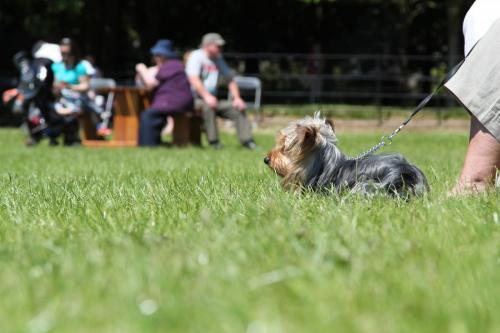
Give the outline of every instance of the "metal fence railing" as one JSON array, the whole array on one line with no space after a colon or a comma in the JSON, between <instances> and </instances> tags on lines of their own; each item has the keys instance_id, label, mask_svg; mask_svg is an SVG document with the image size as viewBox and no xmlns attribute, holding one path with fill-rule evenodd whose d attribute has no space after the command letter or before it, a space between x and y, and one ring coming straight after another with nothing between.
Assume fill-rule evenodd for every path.
<instances>
[{"instance_id":1,"label":"metal fence railing","mask_svg":"<svg viewBox=\"0 0 500 333\"><path fill-rule=\"evenodd\" d=\"M225 55L227 62L240 73L260 78L263 83L263 97L264 103L280 104L295 103L322 103L369 104L399 106L410 106L420 99L424 98L439 82L447 71L447 58L443 55L422 56L406 55L341 55L317 54L249 53L229 53ZM443 94L434 100L434 105L452 105L451 99Z\"/></svg>"}]
</instances>

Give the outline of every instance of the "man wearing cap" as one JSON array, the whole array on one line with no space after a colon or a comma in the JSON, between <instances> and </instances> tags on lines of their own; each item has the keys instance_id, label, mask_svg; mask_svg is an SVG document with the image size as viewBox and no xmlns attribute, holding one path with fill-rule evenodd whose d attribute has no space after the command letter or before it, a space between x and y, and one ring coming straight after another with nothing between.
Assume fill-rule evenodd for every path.
<instances>
[{"instance_id":1,"label":"man wearing cap","mask_svg":"<svg viewBox=\"0 0 500 333\"><path fill-rule=\"evenodd\" d=\"M178 55L173 49L173 44L170 40L164 39L157 42L150 50L158 70L156 74L152 73L145 64L139 64L135 67L139 78L147 88L153 90L153 101L151 107L142 113L140 121L139 142L139 146L156 146L161 144L161 132L167 122L167 116L181 113L193 109L193 98L190 86L185 72L183 63L177 59Z\"/></svg>"},{"instance_id":2,"label":"man wearing cap","mask_svg":"<svg viewBox=\"0 0 500 333\"><path fill-rule=\"evenodd\" d=\"M225 45L224 39L218 33L209 33L202 37L201 48L192 52L187 60L186 71L192 88L196 96L196 104L202 106L206 132L210 145L216 149L222 148L219 138L218 129L216 123L216 116L233 120L236 124L237 131L239 139L242 145L249 149L255 149L256 145L253 139L251 131L251 127L245 112L246 104L241 97L239 89L233 78L233 74L223 58L221 52L221 47ZM219 74L226 78L229 82L228 87L233 97L232 101L220 101L216 98Z\"/></svg>"}]
</instances>

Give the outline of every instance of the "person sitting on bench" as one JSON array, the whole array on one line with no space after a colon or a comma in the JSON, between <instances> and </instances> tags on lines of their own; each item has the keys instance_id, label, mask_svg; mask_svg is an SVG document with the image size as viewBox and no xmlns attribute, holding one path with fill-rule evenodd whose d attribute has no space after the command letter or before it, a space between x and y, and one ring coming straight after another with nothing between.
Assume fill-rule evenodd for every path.
<instances>
[{"instance_id":1,"label":"person sitting on bench","mask_svg":"<svg viewBox=\"0 0 500 333\"><path fill-rule=\"evenodd\" d=\"M222 145L219 140L219 136L216 121L216 117L229 118L235 122L240 142L245 148L254 149L257 147L252 136L251 125L245 113L246 104L241 97L239 88L234 79L232 72L226 63L222 55L221 48L225 43L224 39L217 33L209 33L202 37L201 48L192 52L188 58L186 69L192 88L196 96L196 105L202 107L206 133L210 144L215 149L221 149ZM221 101L217 99L217 86L219 73L229 81L228 88L234 98L232 101Z\"/></svg>"},{"instance_id":2,"label":"person sitting on bench","mask_svg":"<svg viewBox=\"0 0 500 333\"><path fill-rule=\"evenodd\" d=\"M57 97L57 101L54 105L57 113L65 118L70 125L66 125L64 145L80 145L78 117L83 113L87 113L95 126L98 136L105 136L111 134L110 130L102 117L104 110L95 104L88 95L90 88L90 64L86 61L81 59L79 49L76 43L71 38L63 38L59 44L62 57L62 61L57 63L52 64L51 68L54 74L55 80L53 89ZM69 122L68 119L74 119Z\"/></svg>"},{"instance_id":3,"label":"person sitting on bench","mask_svg":"<svg viewBox=\"0 0 500 333\"><path fill-rule=\"evenodd\" d=\"M139 142L139 146L157 146L161 144L161 133L167 122L167 117L186 112L193 109L193 98L189 82L185 72L183 63L177 59L178 55L173 49L173 44L171 40L164 39L158 41L150 50L158 70L156 75L152 75L145 64L141 63L136 66L136 70L140 79L145 85L149 89L153 91L153 101L151 107L142 113L140 119Z\"/></svg>"}]
</instances>

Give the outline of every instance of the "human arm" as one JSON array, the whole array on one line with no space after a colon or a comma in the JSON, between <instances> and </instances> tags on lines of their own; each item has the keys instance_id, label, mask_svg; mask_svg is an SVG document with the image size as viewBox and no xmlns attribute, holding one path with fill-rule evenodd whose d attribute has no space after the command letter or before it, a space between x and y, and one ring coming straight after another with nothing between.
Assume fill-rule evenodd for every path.
<instances>
[{"instance_id":1,"label":"human arm","mask_svg":"<svg viewBox=\"0 0 500 333\"><path fill-rule=\"evenodd\" d=\"M199 53L195 51L189 57L186 66L186 71L191 86L198 96L200 96L209 107L214 108L217 106L218 102L217 98L208 91L204 85L200 77L202 70L202 63L199 56Z\"/></svg>"},{"instance_id":2,"label":"human arm","mask_svg":"<svg viewBox=\"0 0 500 333\"><path fill-rule=\"evenodd\" d=\"M76 66L74 70L76 73L78 83L72 84L68 84L65 88L71 89L73 91L81 93L85 93L89 91L90 89L90 75L87 70L87 68L84 63L85 62L81 62L76 65Z\"/></svg>"},{"instance_id":3,"label":"human arm","mask_svg":"<svg viewBox=\"0 0 500 333\"><path fill-rule=\"evenodd\" d=\"M53 86L53 90L54 94L58 95L62 89L65 89L70 87L71 86L67 83L62 81L54 81Z\"/></svg>"},{"instance_id":4,"label":"human arm","mask_svg":"<svg viewBox=\"0 0 500 333\"><path fill-rule=\"evenodd\" d=\"M146 86L145 82L143 80L142 75L141 77L137 71L136 72L135 81L137 85L143 88L147 87ZM154 67L148 67L148 75L156 78L156 76L158 73L158 67L156 66L152 66Z\"/></svg>"},{"instance_id":5,"label":"human arm","mask_svg":"<svg viewBox=\"0 0 500 333\"><path fill-rule=\"evenodd\" d=\"M53 85L53 92L55 95L59 95L62 89L69 89L74 91L77 92L86 92L90 89L89 78L88 76L84 76L79 78L79 83L74 85L72 85L66 82L62 81L55 81Z\"/></svg>"},{"instance_id":6,"label":"human arm","mask_svg":"<svg viewBox=\"0 0 500 333\"><path fill-rule=\"evenodd\" d=\"M229 81L228 88L233 98L232 102L232 106L236 109L240 111L244 111L247 107L245 101L241 97L240 90L234 78L234 74L230 67L227 64L224 59L221 57L216 60L216 64L219 69L220 73Z\"/></svg>"},{"instance_id":7,"label":"human arm","mask_svg":"<svg viewBox=\"0 0 500 333\"><path fill-rule=\"evenodd\" d=\"M213 108L217 107L218 101L216 97L209 93L198 76L189 76L188 78L190 83L192 87L199 96L203 99L206 104L212 108Z\"/></svg>"},{"instance_id":8,"label":"human arm","mask_svg":"<svg viewBox=\"0 0 500 333\"><path fill-rule=\"evenodd\" d=\"M160 83L153 74L152 71L148 70L148 69L145 64L141 63L136 65L136 69L137 75L140 81L142 81L146 88L151 90L157 87Z\"/></svg>"},{"instance_id":9,"label":"human arm","mask_svg":"<svg viewBox=\"0 0 500 333\"><path fill-rule=\"evenodd\" d=\"M243 111L245 110L247 106L245 102L241 97L240 91L238 86L234 79L229 83L228 87L230 92L233 97L233 99L232 104L234 108L238 110Z\"/></svg>"},{"instance_id":10,"label":"human arm","mask_svg":"<svg viewBox=\"0 0 500 333\"><path fill-rule=\"evenodd\" d=\"M90 91L90 78L88 75L84 75L79 77L79 83L74 85L69 85L70 89L74 91L83 93L88 91L89 89Z\"/></svg>"}]
</instances>

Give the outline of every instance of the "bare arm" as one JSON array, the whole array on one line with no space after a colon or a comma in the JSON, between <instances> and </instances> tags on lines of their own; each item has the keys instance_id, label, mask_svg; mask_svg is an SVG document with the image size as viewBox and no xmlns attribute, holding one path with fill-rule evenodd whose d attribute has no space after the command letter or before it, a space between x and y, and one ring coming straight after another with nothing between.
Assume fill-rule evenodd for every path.
<instances>
[{"instance_id":1,"label":"bare arm","mask_svg":"<svg viewBox=\"0 0 500 333\"><path fill-rule=\"evenodd\" d=\"M193 87L195 91L204 101L208 106L212 108L216 108L218 104L218 102L217 98L207 91L202 82L198 76L189 76L188 78L192 87Z\"/></svg>"},{"instance_id":2,"label":"bare arm","mask_svg":"<svg viewBox=\"0 0 500 333\"><path fill-rule=\"evenodd\" d=\"M159 85L159 82L152 73L148 69L144 64L138 64L136 67L136 71L139 78L144 84L147 89L151 90L155 88Z\"/></svg>"},{"instance_id":3,"label":"bare arm","mask_svg":"<svg viewBox=\"0 0 500 333\"><path fill-rule=\"evenodd\" d=\"M234 80L233 80L229 83L228 87L230 92L234 99L241 99L241 96L240 91L238 86Z\"/></svg>"},{"instance_id":4,"label":"bare arm","mask_svg":"<svg viewBox=\"0 0 500 333\"><path fill-rule=\"evenodd\" d=\"M86 91L90 90L90 80L89 76L83 76L79 78L79 83L75 85L71 85L71 90L78 92L88 92Z\"/></svg>"},{"instance_id":5,"label":"bare arm","mask_svg":"<svg viewBox=\"0 0 500 333\"><path fill-rule=\"evenodd\" d=\"M237 84L233 79L229 84L228 87L230 92L233 97L233 107L241 111L245 110L247 106L243 99L241 97L240 90Z\"/></svg>"},{"instance_id":6,"label":"bare arm","mask_svg":"<svg viewBox=\"0 0 500 333\"><path fill-rule=\"evenodd\" d=\"M194 89L195 91L202 99L206 99L207 96L211 96L211 95L206 89L203 84L201 80L198 76L189 76L189 80L191 85Z\"/></svg>"}]
</instances>

